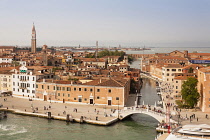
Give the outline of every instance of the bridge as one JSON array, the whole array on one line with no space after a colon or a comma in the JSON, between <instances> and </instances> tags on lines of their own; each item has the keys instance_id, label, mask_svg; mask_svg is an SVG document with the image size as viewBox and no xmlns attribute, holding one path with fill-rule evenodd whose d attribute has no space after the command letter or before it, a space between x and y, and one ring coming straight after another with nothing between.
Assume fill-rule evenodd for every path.
<instances>
[{"instance_id":1,"label":"bridge","mask_svg":"<svg viewBox=\"0 0 210 140\"><path fill-rule=\"evenodd\" d=\"M165 122L166 118L166 117L165 113L159 112L152 110L147 109L149 108L140 108L133 107L129 108L124 108L124 110L119 110L119 114L117 110L113 115L113 116L117 117L121 120L122 120L134 114L145 114L150 116L154 118L159 122L161 122L159 123ZM171 119L170 120L171 123L174 123L177 122Z\"/></svg>"}]
</instances>

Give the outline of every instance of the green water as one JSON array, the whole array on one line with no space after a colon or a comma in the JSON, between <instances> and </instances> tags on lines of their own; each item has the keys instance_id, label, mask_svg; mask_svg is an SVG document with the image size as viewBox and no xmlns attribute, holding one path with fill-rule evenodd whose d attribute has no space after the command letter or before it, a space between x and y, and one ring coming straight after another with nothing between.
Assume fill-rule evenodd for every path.
<instances>
[{"instance_id":1,"label":"green water","mask_svg":"<svg viewBox=\"0 0 210 140\"><path fill-rule=\"evenodd\" d=\"M126 120L107 127L86 124L72 123L67 124L65 121L49 120L42 118L31 117L11 114L8 114L8 118L0 121L0 140L11 140L15 139L22 140L40 140L55 139L55 140L59 139L63 140L67 139L76 140L116 140L154 140L156 134L155 130L156 124L157 126L157 121L151 117L140 114L133 115L132 117Z\"/></svg>"}]
</instances>

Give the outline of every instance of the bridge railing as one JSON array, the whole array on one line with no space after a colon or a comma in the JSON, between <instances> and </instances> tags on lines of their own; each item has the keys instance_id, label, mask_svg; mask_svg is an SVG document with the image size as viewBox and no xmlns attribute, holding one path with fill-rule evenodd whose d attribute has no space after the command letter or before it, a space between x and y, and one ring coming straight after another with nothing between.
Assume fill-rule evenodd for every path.
<instances>
[{"instance_id":1,"label":"bridge railing","mask_svg":"<svg viewBox=\"0 0 210 140\"><path fill-rule=\"evenodd\" d=\"M127 113L134 112L134 113L138 111L141 113L144 113L142 112L146 113L146 112L158 115L159 116L165 117L165 113L164 112L160 112L156 111L146 108L139 108L135 107L132 107L122 110L119 111L120 115L122 113Z\"/></svg>"}]
</instances>

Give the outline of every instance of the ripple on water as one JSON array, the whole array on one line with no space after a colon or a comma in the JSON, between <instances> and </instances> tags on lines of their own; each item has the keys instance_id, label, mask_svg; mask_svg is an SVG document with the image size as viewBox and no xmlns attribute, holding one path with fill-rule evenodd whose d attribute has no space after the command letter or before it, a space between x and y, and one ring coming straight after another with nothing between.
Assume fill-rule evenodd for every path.
<instances>
[{"instance_id":1,"label":"ripple on water","mask_svg":"<svg viewBox=\"0 0 210 140\"><path fill-rule=\"evenodd\" d=\"M20 127L16 125L10 125L0 124L0 136L6 135L10 135L9 136L18 134L22 133L26 133L27 131L28 130L23 127Z\"/></svg>"}]
</instances>

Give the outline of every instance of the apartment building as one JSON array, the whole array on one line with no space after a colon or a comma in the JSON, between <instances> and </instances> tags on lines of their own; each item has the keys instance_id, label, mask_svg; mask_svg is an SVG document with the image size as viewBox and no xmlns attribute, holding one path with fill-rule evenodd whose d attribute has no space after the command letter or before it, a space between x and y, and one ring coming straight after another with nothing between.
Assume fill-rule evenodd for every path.
<instances>
[{"instance_id":1,"label":"apartment building","mask_svg":"<svg viewBox=\"0 0 210 140\"><path fill-rule=\"evenodd\" d=\"M20 67L15 69L15 73L13 74L12 75L12 84L13 90L12 88L13 94L13 95L17 96L30 97L35 97L36 84L36 80L46 78L52 78L53 76L52 71L52 67L44 66L22 66Z\"/></svg>"},{"instance_id":2,"label":"apartment building","mask_svg":"<svg viewBox=\"0 0 210 140\"><path fill-rule=\"evenodd\" d=\"M179 64L166 64L168 65L164 65L162 68L162 80L168 82L173 82L174 78L174 74L177 73L182 73L182 70L183 66Z\"/></svg>"}]
</instances>

